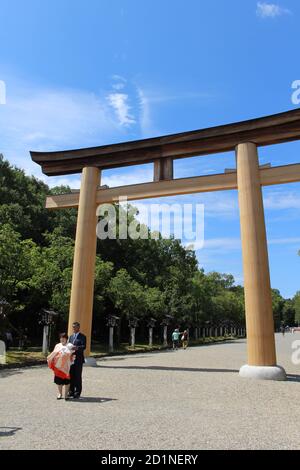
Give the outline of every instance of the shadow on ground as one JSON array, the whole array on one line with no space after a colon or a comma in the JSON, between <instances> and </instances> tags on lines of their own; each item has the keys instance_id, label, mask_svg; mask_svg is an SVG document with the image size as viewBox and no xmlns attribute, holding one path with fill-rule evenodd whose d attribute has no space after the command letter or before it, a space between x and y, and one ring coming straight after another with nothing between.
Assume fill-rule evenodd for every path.
<instances>
[{"instance_id":1,"label":"shadow on ground","mask_svg":"<svg viewBox=\"0 0 300 470\"><path fill-rule=\"evenodd\" d=\"M167 371L192 372L217 373L239 373L238 369L211 368L199 368L177 367L155 366L120 366L110 365L112 366L106 365L101 364L99 367L106 369L142 370L156 370L160 371L163 370ZM300 383L300 375L292 374L287 374L287 382L295 382Z\"/></svg>"},{"instance_id":2,"label":"shadow on ground","mask_svg":"<svg viewBox=\"0 0 300 470\"><path fill-rule=\"evenodd\" d=\"M116 401L118 400L113 398L97 397L80 397L80 399L75 399L68 401L71 403L104 403L112 401Z\"/></svg>"},{"instance_id":3,"label":"shadow on ground","mask_svg":"<svg viewBox=\"0 0 300 470\"><path fill-rule=\"evenodd\" d=\"M14 375L18 374L22 374L23 372L23 370L19 369L13 369L7 368L9 369L0 369L0 379L3 378L5 378Z\"/></svg>"},{"instance_id":4,"label":"shadow on ground","mask_svg":"<svg viewBox=\"0 0 300 470\"><path fill-rule=\"evenodd\" d=\"M149 354L145 355L132 354L120 356L106 356L102 358L96 358L97 361L105 362L116 361L120 361L130 359L136 359L138 356L139 360L141 358L148 358L155 352L151 351ZM162 350L161 352L163 352Z\"/></svg>"},{"instance_id":5,"label":"shadow on ground","mask_svg":"<svg viewBox=\"0 0 300 470\"><path fill-rule=\"evenodd\" d=\"M287 374L287 381L292 382L300 382L300 375L292 374Z\"/></svg>"},{"instance_id":6,"label":"shadow on ground","mask_svg":"<svg viewBox=\"0 0 300 470\"><path fill-rule=\"evenodd\" d=\"M14 436L16 432L22 429L23 428L15 427L0 427L0 437L7 437Z\"/></svg>"},{"instance_id":7,"label":"shadow on ground","mask_svg":"<svg viewBox=\"0 0 300 470\"><path fill-rule=\"evenodd\" d=\"M31 365L27 364L23 364L18 366L14 365L6 367L5 365L3 369L0 366L0 378L2 377L6 377L17 374L21 374L27 370L43 370L47 368L47 364L33 364Z\"/></svg>"},{"instance_id":8,"label":"shadow on ground","mask_svg":"<svg viewBox=\"0 0 300 470\"><path fill-rule=\"evenodd\" d=\"M236 369L229 369L207 368L192 368L178 367L156 366L116 366L100 365L99 367L103 368L104 369L122 369L127 370L125 369L142 370L160 370L158 371L164 370L168 371L191 372L202 372L225 373L237 373L240 371Z\"/></svg>"}]
</instances>

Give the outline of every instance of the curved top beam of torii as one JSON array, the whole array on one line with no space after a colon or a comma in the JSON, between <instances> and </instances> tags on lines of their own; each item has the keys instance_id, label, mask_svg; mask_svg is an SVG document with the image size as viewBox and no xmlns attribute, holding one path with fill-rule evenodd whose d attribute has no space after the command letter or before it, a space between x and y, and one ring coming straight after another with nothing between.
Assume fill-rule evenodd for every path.
<instances>
[{"instance_id":1,"label":"curved top beam of torii","mask_svg":"<svg viewBox=\"0 0 300 470\"><path fill-rule=\"evenodd\" d=\"M237 145L244 142L252 142L259 146L271 145L300 139L300 109L296 109L287 112L231 124L204 129L164 136L97 147L51 152L30 152L32 160L41 166L44 174L51 176L78 173L86 166L93 166L102 169L149 163L166 158L174 158L174 159L218 153L234 150Z\"/></svg>"}]
</instances>

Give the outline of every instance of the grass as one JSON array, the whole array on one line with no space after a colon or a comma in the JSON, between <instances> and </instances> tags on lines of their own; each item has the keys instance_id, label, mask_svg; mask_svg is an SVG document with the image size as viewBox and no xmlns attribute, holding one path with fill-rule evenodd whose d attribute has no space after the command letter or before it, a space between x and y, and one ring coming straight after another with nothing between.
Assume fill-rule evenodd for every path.
<instances>
[{"instance_id":1,"label":"grass","mask_svg":"<svg viewBox=\"0 0 300 470\"><path fill-rule=\"evenodd\" d=\"M163 345L159 344L153 344L152 348L148 344L142 343L136 343L134 348L127 343L122 343L115 346L114 351L112 354L116 355L117 354L127 354L139 352L144 352L164 349ZM99 357L100 356L108 356L108 348L106 344L98 343L94 343L92 349L91 355Z\"/></svg>"},{"instance_id":2,"label":"grass","mask_svg":"<svg viewBox=\"0 0 300 470\"><path fill-rule=\"evenodd\" d=\"M43 364L46 362L46 358L41 351L39 347L31 347L24 351L20 351L19 349L10 348L6 355L6 364L0 366L0 367L19 367ZM127 343L122 343L115 347L114 353L109 353L107 344L99 343L93 343L91 356L99 357L111 355L128 354L143 352L157 351L166 349L168 349L161 344L154 344L151 348L148 344L142 343L136 343L135 348L133 348ZM228 336L226 337L208 337L203 340L201 337L199 340L190 340L189 347L198 346L223 341L235 339L234 337Z\"/></svg>"},{"instance_id":3,"label":"grass","mask_svg":"<svg viewBox=\"0 0 300 470\"><path fill-rule=\"evenodd\" d=\"M18 349L10 349L6 354L6 365L10 366L29 365L43 363L45 362L45 357L39 348L29 348L28 350L22 351Z\"/></svg>"}]
</instances>

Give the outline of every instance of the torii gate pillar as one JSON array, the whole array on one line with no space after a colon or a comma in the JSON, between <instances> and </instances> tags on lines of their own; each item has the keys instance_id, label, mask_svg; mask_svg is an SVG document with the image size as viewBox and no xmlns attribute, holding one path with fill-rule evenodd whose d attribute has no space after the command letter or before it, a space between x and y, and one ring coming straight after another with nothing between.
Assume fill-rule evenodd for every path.
<instances>
[{"instance_id":1,"label":"torii gate pillar","mask_svg":"<svg viewBox=\"0 0 300 470\"><path fill-rule=\"evenodd\" d=\"M267 379L284 380L286 376L285 371L276 364L274 330L268 257L262 193L261 186L296 182L300 182L300 164L259 168L257 147L273 145L300 140L300 108L283 113L231 124L193 131L141 140L88 148L50 152L31 152L31 159L40 165L44 174L54 176L78 173L82 172L82 182L80 194L51 195L47 197L46 208L51 209L78 207L78 216L74 258L69 324L69 333L74 321L80 321L82 330L87 336L87 356L90 352L96 247L96 205L117 202L121 196L126 196L128 201L140 199L204 192L238 189L239 197L244 273L246 316L248 340L248 364L242 367L240 372L242 376ZM226 172L221 174L187 178L173 179L173 159L178 159L233 151L235 148L237 155L237 172ZM100 183L100 170L143 164L154 162L154 182L104 189L96 189Z\"/></svg>"},{"instance_id":2,"label":"torii gate pillar","mask_svg":"<svg viewBox=\"0 0 300 470\"><path fill-rule=\"evenodd\" d=\"M240 371L240 376L276 380L286 380L285 370L276 365L276 356L270 279L266 232L262 192L259 171L259 165L257 149L255 143L243 143L236 146L237 168L237 177L240 213L241 236L242 244L244 279L245 301L247 332L248 364L242 367Z\"/></svg>"},{"instance_id":3,"label":"torii gate pillar","mask_svg":"<svg viewBox=\"0 0 300 470\"><path fill-rule=\"evenodd\" d=\"M82 175L78 211L75 244L71 293L69 316L69 324L68 328L69 336L72 332L72 326L73 322L79 322L81 326L81 331L87 336L87 347L85 353L86 357L90 355L93 305L94 280L96 253L96 244L97 240L96 233L96 226L97 222L96 211L96 194L98 186L100 183L100 172L98 168L94 167L85 167L82 171Z\"/></svg>"}]
</instances>

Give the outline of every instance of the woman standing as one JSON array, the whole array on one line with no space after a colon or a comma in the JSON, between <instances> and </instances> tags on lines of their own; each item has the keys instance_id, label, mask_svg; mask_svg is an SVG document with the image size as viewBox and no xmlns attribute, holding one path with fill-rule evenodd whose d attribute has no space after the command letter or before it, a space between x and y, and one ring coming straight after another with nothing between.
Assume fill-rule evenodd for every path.
<instances>
[{"instance_id":1,"label":"woman standing","mask_svg":"<svg viewBox=\"0 0 300 470\"><path fill-rule=\"evenodd\" d=\"M181 340L182 340L182 345L183 349L186 349L188 344L188 332L186 329L183 333Z\"/></svg>"},{"instance_id":2,"label":"woman standing","mask_svg":"<svg viewBox=\"0 0 300 470\"><path fill-rule=\"evenodd\" d=\"M60 341L55 347L53 351L47 358L48 365L54 372L54 382L58 388L58 394L57 399L59 400L63 398L62 394L64 385L65 389L65 400L69 400L68 394L70 385L70 368L73 362L74 356L74 346L70 343L68 343L68 336L65 332L59 335Z\"/></svg>"}]
</instances>

